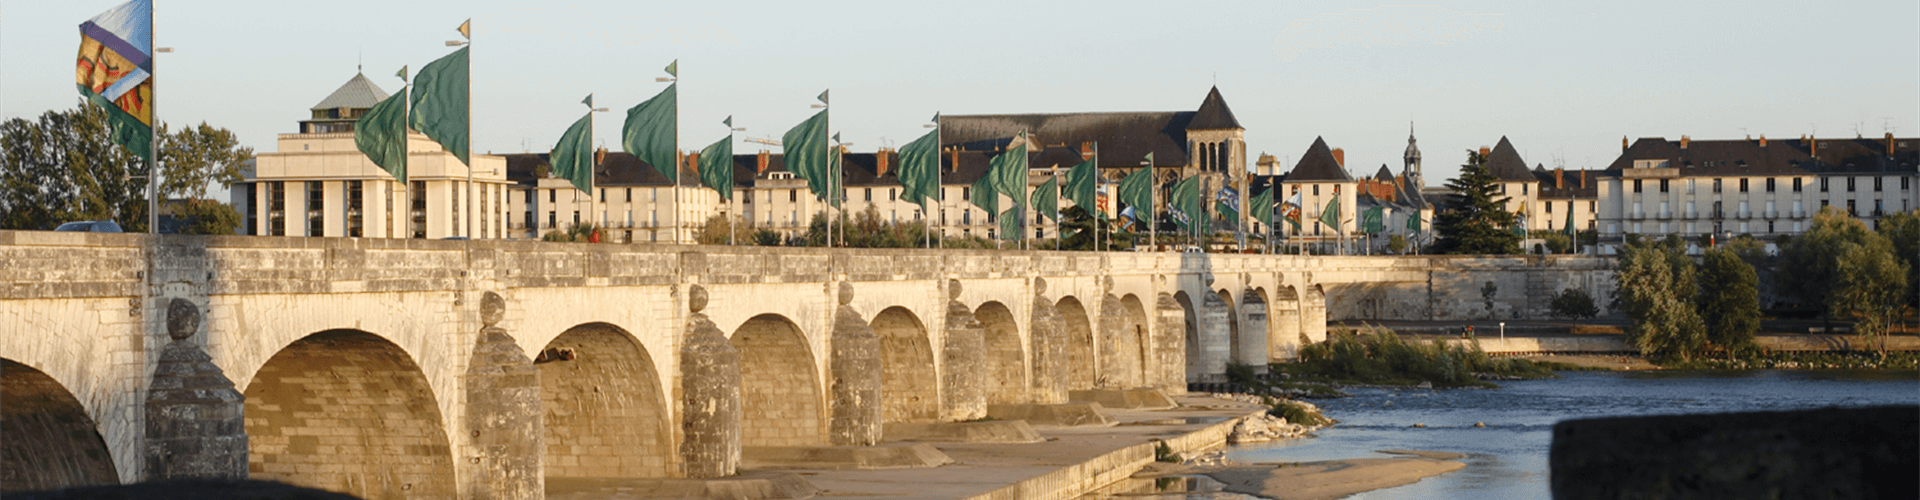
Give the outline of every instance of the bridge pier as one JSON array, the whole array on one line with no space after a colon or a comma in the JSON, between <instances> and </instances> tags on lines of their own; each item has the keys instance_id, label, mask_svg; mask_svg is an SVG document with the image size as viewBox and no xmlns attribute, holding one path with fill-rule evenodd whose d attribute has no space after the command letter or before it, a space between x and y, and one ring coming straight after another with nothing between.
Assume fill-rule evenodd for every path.
<instances>
[{"instance_id":1,"label":"bridge pier","mask_svg":"<svg viewBox=\"0 0 1920 500\"><path fill-rule=\"evenodd\" d=\"M201 348L189 340L199 332L202 322L199 307L187 299L175 298L168 302L165 325L171 340L159 355L145 403L144 464L143 477L147 480L194 478L239 480L248 476L248 438L245 431L243 398L223 372Z\"/></svg>"},{"instance_id":2,"label":"bridge pier","mask_svg":"<svg viewBox=\"0 0 1920 500\"><path fill-rule=\"evenodd\" d=\"M834 316L831 344L830 371L833 378L831 388L832 399L829 441L834 446L872 446L880 442L884 411L882 392L882 363L879 338L868 323L849 305L853 299L853 288L850 282L842 281L838 287L837 299L839 304Z\"/></svg>"},{"instance_id":3,"label":"bridge pier","mask_svg":"<svg viewBox=\"0 0 1920 500\"><path fill-rule=\"evenodd\" d=\"M696 479L722 478L735 474L739 470L742 448L742 379L740 371L740 353L703 311L708 303L707 291L699 285L690 285L689 290L689 308L691 312L679 353L681 378L680 419L682 434L679 450L684 477Z\"/></svg>"},{"instance_id":4,"label":"bridge pier","mask_svg":"<svg viewBox=\"0 0 1920 500\"><path fill-rule=\"evenodd\" d=\"M1045 297L1046 283L1043 278L1033 278L1032 311L1030 315L1029 334L1031 383L1030 388L1031 402L1043 404L1059 404L1067 402L1067 374L1065 346L1063 341L1065 327L1053 303Z\"/></svg>"},{"instance_id":5,"label":"bridge pier","mask_svg":"<svg viewBox=\"0 0 1920 500\"><path fill-rule=\"evenodd\" d=\"M1170 293L1163 292L1158 294L1155 304L1156 323L1153 330L1152 343L1148 350L1151 354L1146 364L1148 371L1147 383L1151 386L1161 388L1171 394L1184 393L1188 381L1185 339L1186 326L1185 311Z\"/></svg>"},{"instance_id":6,"label":"bridge pier","mask_svg":"<svg viewBox=\"0 0 1920 500\"><path fill-rule=\"evenodd\" d=\"M1301 304L1294 286L1280 285L1273 294L1271 308L1273 312L1270 323L1274 328L1268 338L1267 353L1270 361L1296 360L1301 347L1300 338L1302 329Z\"/></svg>"},{"instance_id":7,"label":"bridge pier","mask_svg":"<svg viewBox=\"0 0 1920 500\"><path fill-rule=\"evenodd\" d=\"M976 420L985 417L987 401L983 370L988 369L984 359L984 328L971 309L958 300L962 290L959 280L949 280L944 343L942 351L944 369L942 373L943 395L942 421Z\"/></svg>"},{"instance_id":8,"label":"bridge pier","mask_svg":"<svg viewBox=\"0 0 1920 500\"><path fill-rule=\"evenodd\" d=\"M483 327L477 338L463 382L466 391L465 426L470 432L469 450L472 454L463 489L472 499L520 500L544 498L544 476L542 456L545 451L545 435L540 373L507 331L497 325L504 317L505 303L501 295L486 291L482 294L480 315Z\"/></svg>"}]
</instances>

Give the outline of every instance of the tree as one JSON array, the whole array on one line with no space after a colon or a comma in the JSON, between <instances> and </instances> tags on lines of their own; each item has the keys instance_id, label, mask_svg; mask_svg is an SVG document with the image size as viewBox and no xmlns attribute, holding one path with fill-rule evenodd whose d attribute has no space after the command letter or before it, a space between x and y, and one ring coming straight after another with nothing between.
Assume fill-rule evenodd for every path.
<instances>
[{"instance_id":1,"label":"tree","mask_svg":"<svg viewBox=\"0 0 1920 500\"><path fill-rule=\"evenodd\" d=\"M1877 232L1892 244L1896 255L1908 268L1905 304L1911 305L1920 304L1920 260L1920 231L1920 209L1912 211L1892 213L1880 220L1877 227Z\"/></svg>"},{"instance_id":2,"label":"tree","mask_svg":"<svg viewBox=\"0 0 1920 500\"><path fill-rule=\"evenodd\" d=\"M1468 163L1462 166L1460 177L1448 182L1447 187L1454 192L1448 196L1447 208L1435 215L1434 230L1439 236L1431 247L1435 253L1450 254L1520 254L1519 245L1520 237L1509 230L1516 222L1516 216L1504 208L1509 199L1499 195L1498 177L1486 167L1486 158L1474 151L1468 151Z\"/></svg>"},{"instance_id":3,"label":"tree","mask_svg":"<svg viewBox=\"0 0 1920 500\"><path fill-rule=\"evenodd\" d=\"M709 217L705 222L696 237L696 241L700 244L713 245L728 245L739 241L749 235L734 233L733 221L730 217L720 214L716 214Z\"/></svg>"},{"instance_id":4,"label":"tree","mask_svg":"<svg viewBox=\"0 0 1920 500\"><path fill-rule=\"evenodd\" d=\"M211 127L204 122L195 127L186 127L176 133L169 133L167 126L163 124L160 129L162 183L160 187L166 197L206 198L206 187L216 182L225 188L242 179L241 171L246 162L254 157L252 148L241 146L235 134L225 129Z\"/></svg>"},{"instance_id":5,"label":"tree","mask_svg":"<svg viewBox=\"0 0 1920 500\"><path fill-rule=\"evenodd\" d=\"M1838 316L1854 318L1854 332L1884 353L1885 345L1881 341L1904 306L1908 272L1907 266L1893 255L1893 244L1875 233L1865 244L1844 243L1838 256L1836 270L1837 282L1830 296L1832 312Z\"/></svg>"},{"instance_id":6,"label":"tree","mask_svg":"<svg viewBox=\"0 0 1920 500\"><path fill-rule=\"evenodd\" d=\"M1389 236L1387 245L1387 249L1394 254L1402 254L1408 250L1410 246L1408 239L1404 236L1399 234L1394 234Z\"/></svg>"},{"instance_id":7,"label":"tree","mask_svg":"<svg viewBox=\"0 0 1920 500\"><path fill-rule=\"evenodd\" d=\"M1599 313L1593 298L1583 290L1576 288L1568 288L1561 292L1554 294L1550 302L1550 310L1554 316L1572 319L1590 319L1596 317Z\"/></svg>"},{"instance_id":8,"label":"tree","mask_svg":"<svg viewBox=\"0 0 1920 500\"><path fill-rule=\"evenodd\" d=\"M146 162L110 140L106 111L87 104L77 109L45 112L35 122L16 118L0 124L0 229L50 229L64 222L82 220L113 220L130 232L147 231Z\"/></svg>"},{"instance_id":9,"label":"tree","mask_svg":"<svg viewBox=\"0 0 1920 500\"><path fill-rule=\"evenodd\" d=\"M1684 244L1674 238L1661 242L1638 241L1629 245L1621 259L1622 266L1616 275L1619 298L1628 318L1627 339L1649 357L1689 359L1705 344L1705 326L1696 309L1687 299L1694 295L1690 277L1675 274L1691 274L1691 261L1684 255ZM1679 262L1684 262L1686 272L1676 273Z\"/></svg>"},{"instance_id":10,"label":"tree","mask_svg":"<svg viewBox=\"0 0 1920 500\"><path fill-rule=\"evenodd\" d=\"M174 214L175 217L186 221L179 234L210 235L232 235L242 222L241 214L231 206L214 200L202 198L187 199L179 206Z\"/></svg>"},{"instance_id":11,"label":"tree","mask_svg":"<svg viewBox=\"0 0 1920 500\"><path fill-rule=\"evenodd\" d=\"M1825 318L1844 316L1837 308L1834 297L1840 285L1840 260L1848 245L1873 246L1876 239L1886 245L1886 251L1891 252L1891 244L1879 235L1867 230L1864 224L1841 210L1831 207L1825 207L1815 215L1813 223L1807 232L1796 238L1781 252L1778 265L1779 283L1781 290L1805 305L1820 308Z\"/></svg>"},{"instance_id":12,"label":"tree","mask_svg":"<svg viewBox=\"0 0 1920 500\"><path fill-rule=\"evenodd\" d=\"M1723 245L1707 251L1703 259L1700 281L1713 285L1701 287L1697 301L1699 313L1707 329L1707 341L1712 348L1734 353L1747 351L1753 348L1753 338L1760 326L1760 319L1758 277L1755 268L1742 259L1732 245Z\"/></svg>"},{"instance_id":13,"label":"tree","mask_svg":"<svg viewBox=\"0 0 1920 500\"><path fill-rule=\"evenodd\" d=\"M1494 299L1499 289L1493 281L1486 281L1480 291L1486 308L1487 314L1489 319L1493 319L1493 313Z\"/></svg>"}]
</instances>

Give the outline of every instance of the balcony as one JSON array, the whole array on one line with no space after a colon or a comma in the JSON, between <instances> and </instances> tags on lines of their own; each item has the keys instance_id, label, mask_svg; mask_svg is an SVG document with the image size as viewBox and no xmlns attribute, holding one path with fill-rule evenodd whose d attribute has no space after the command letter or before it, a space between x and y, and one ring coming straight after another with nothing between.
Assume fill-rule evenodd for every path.
<instances>
[{"instance_id":1,"label":"balcony","mask_svg":"<svg viewBox=\"0 0 1920 500\"><path fill-rule=\"evenodd\" d=\"M1636 212L1630 212L1624 217L1629 220L1642 220L1646 219L1646 214L1643 212L1634 211Z\"/></svg>"},{"instance_id":2,"label":"balcony","mask_svg":"<svg viewBox=\"0 0 1920 500\"><path fill-rule=\"evenodd\" d=\"M1748 211L1743 210L1738 212L1736 218L1743 220L1751 218L1752 213Z\"/></svg>"},{"instance_id":3,"label":"balcony","mask_svg":"<svg viewBox=\"0 0 1920 500\"><path fill-rule=\"evenodd\" d=\"M1656 213L1656 218L1661 219L1671 219L1673 213L1663 210Z\"/></svg>"},{"instance_id":4,"label":"balcony","mask_svg":"<svg viewBox=\"0 0 1920 500\"><path fill-rule=\"evenodd\" d=\"M1764 219L1775 219L1779 217L1779 211L1769 210L1764 213Z\"/></svg>"}]
</instances>

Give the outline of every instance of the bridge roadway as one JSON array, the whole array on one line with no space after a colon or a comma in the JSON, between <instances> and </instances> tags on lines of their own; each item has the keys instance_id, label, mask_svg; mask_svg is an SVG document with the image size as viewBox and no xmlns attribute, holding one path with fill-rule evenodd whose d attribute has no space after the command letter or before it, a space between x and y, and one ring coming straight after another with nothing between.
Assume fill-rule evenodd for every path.
<instances>
[{"instance_id":1,"label":"bridge roadway","mask_svg":"<svg viewBox=\"0 0 1920 500\"><path fill-rule=\"evenodd\" d=\"M544 477L718 477L735 473L742 451L753 447L874 444L884 423L980 419L990 403L1059 403L1071 389L1155 387L1181 393L1187 382L1220 378L1229 360L1252 364L1292 357L1301 337L1324 339L1327 310L1321 283L1429 280L1425 264L1402 259L1200 254L838 249L260 237L208 237L0 231L0 372L4 372L4 453L0 491L192 476L268 478L380 498L539 498Z\"/></svg>"}]
</instances>

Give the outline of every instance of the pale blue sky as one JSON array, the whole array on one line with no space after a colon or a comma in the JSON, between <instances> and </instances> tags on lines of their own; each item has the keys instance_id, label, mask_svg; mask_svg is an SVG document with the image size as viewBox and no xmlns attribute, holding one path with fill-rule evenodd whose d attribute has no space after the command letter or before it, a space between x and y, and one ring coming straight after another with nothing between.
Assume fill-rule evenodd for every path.
<instances>
[{"instance_id":1,"label":"pale blue sky","mask_svg":"<svg viewBox=\"0 0 1920 500\"><path fill-rule=\"evenodd\" d=\"M833 127L862 151L908 143L932 114L1193 110L1216 82L1246 130L1248 148L1296 160L1317 135L1345 150L1351 172L1368 176L1384 162L1398 172L1410 120L1416 124L1431 186L1455 175L1464 151L1510 137L1529 163L1604 168L1618 153L1621 136L1720 139L1766 134L1771 137L1880 135L1889 127L1903 137L1920 136L1920 2L1475 2L1386 7L1378 3L1037 1L608 2L156 0L158 45L177 49L158 60L159 114L167 123L209 123L234 130L257 151L274 151L276 134L293 132L309 108L351 77L362 60L367 75L389 92L399 89L395 69L421 66L447 52L461 20L474 19L475 150L496 152L545 151L584 109L578 102L589 92L613 112L599 114L597 140L615 151L624 110L661 90L662 66L680 59L682 149L698 149L726 134L720 120L733 114L745 137L777 137L810 114L814 96L832 88ZM27 117L76 105L72 74L79 24L121 0L8 0L0 6L0 118ZM736 152L757 151L760 145L740 142Z\"/></svg>"}]
</instances>

